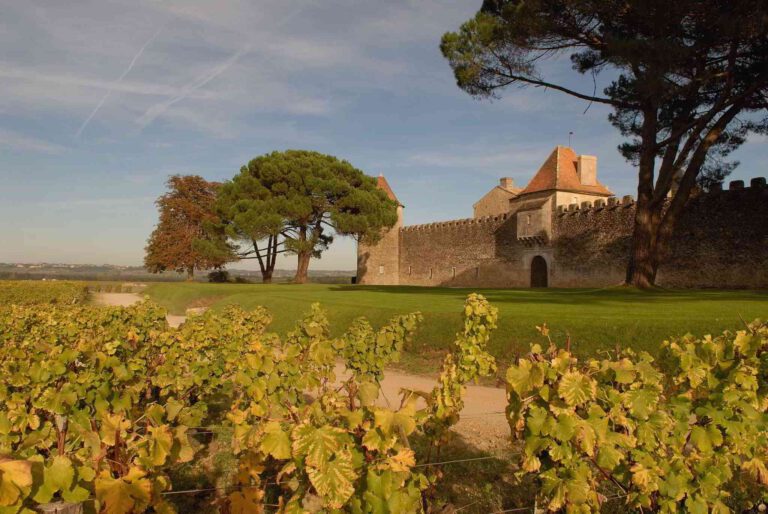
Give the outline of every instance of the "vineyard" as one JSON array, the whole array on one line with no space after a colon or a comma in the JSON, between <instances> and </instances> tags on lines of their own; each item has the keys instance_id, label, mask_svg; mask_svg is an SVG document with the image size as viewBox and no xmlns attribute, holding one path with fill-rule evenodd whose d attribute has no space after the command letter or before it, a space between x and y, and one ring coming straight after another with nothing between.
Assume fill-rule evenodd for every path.
<instances>
[{"instance_id":1,"label":"vineyard","mask_svg":"<svg viewBox=\"0 0 768 514\"><path fill-rule=\"evenodd\" d=\"M0 286L0 305L30 305L51 304L62 305L83 304L88 300L88 289L84 283L51 281L1 281Z\"/></svg>"},{"instance_id":2,"label":"vineyard","mask_svg":"<svg viewBox=\"0 0 768 514\"><path fill-rule=\"evenodd\" d=\"M480 295L468 295L462 311L463 321L431 391L403 390L399 398L385 398L380 381L424 322L419 312L396 316L378 329L360 317L335 337L322 307L316 305L281 336L270 332L271 315L264 309L230 308L189 318L179 329L167 326L164 309L148 301L129 307L97 307L67 300L67 293L51 291L47 304L41 291L22 292L11 285L0 317L0 513L33 512L52 501L81 505L86 512L126 513L141 512L350 512L354 513L473 512L471 503L444 506L441 491L455 461L447 453L462 411L465 386L487 376L504 376L507 389L512 461L522 503L500 505L498 512L533 512L535 506L543 511L594 512L609 509L651 512L739 512L763 501L768 480L768 326L755 321L737 332L699 339L689 336L664 341L659 358L626 349L583 361L570 352L569 342L551 340L547 326L538 327L548 346L533 345L529 353L501 371L486 347L499 318L496 308ZM211 455L214 447L224 473L200 488L185 489L184 470ZM184 501L185 496L212 492L194 507ZM479 467L499 460L478 455Z\"/></svg>"}]
</instances>

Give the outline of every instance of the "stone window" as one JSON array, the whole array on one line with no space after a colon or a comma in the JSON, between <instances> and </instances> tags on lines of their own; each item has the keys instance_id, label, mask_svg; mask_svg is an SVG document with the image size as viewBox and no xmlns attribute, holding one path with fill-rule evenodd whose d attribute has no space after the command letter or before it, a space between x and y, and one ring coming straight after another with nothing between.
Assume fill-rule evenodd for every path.
<instances>
[{"instance_id":1,"label":"stone window","mask_svg":"<svg viewBox=\"0 0 768 514\"><path fill-rule=\"evenodd\" d=\"M412 266L409 265L408 270L408 274L409 276L412 275Z\"/></svg>"},{"instance_id":2,"label":"stone window","mask_svg":"<svg viewBox=\"0 0 768 514\"><path fill-rule=\"evenodd\" d=\"M479 275L480 269L481 268L477 267L475 269L475 278L479 278Z\"/></svg>"},{"instance_id":3,"label":"stone window","mask_svg":"<svg viewBox=\"0 0 768 514\"><path fill-rule=\"evenodd\" d=\"M527 216L527 225L531 225L531 216L529 213Z\"/></svg>"},{"instance_id":4,"label":"stone window","mask_svg":"<svg viewBox=\"0 0 768 514\"><path fill-rule=\"evenodd\" d=\"M379 265L379 267L378 271L379 275L383 275L384 273L384 267L383 265Z\"/></svg>"},{"instance_id":5,"label":"stone window","mask_svg":"<svg viewBox=\"0 0 768 514\"><path fill-rule=\"evenodd\" d=\"M429 268L429 278L431 279L433 276L433 269L431 268Z\"/></svg>"},{"instance_id":6,"label":"stone window","mask_svg":"<svg viewBox=\"0 0 768 514\"><path fill-rule=\"evenodd\" d=\"M455 278L456 278L456 268L454 267L452 267L452 277Z\"/></svg>"}]
</instances>

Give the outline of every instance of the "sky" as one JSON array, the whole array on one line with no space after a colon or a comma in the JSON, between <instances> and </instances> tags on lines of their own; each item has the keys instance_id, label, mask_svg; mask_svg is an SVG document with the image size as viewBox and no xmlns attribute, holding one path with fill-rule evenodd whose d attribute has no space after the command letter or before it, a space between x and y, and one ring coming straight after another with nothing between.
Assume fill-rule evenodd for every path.
<instances>
[{"instance_id":1,"label":"sky","mask_svg":"<svg viewBox=\"0 0 768 514\"><path fill-rule=\"evenodd\" d=\"M170 174L199 174L210 180L228 180L251 158L274 150L308 149L336 155L371 175L384 174L405 208L405 224L472 217L472 204L507 175L523 187L556 145L567 145L570 131L575 151L598 156L598 178L618 195L634 194L636 172L615 150L622 138L606 119L608 109L540 88L508 89L498 101L476 100L459 89L438 47L442 33L456 29L480 7L481 0L142 0L84 1L0 0L0 217L0 262L46 262L141 265L145 242L158 218L154 203ZM765 175L766 137L753 137L732 156L742 162L732 179ZM312 268L350 270L355 266L355 242L340 238ZM562 58L544 67L545 76L591 92L592 79L578 78ZM278 261L281 269L295 268L295 256ZM253 268L253 263L235 263L232 268Z\"/></svg>"}]
</instances>

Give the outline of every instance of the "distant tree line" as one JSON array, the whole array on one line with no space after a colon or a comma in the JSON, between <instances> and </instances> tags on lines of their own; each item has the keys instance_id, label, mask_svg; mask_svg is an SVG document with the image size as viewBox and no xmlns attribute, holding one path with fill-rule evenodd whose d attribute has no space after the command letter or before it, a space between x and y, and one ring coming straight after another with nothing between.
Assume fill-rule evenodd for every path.
<instances>
[{"instance_id":1,"label":"distant tree line","mask_svg":"<svg viewBox=\"0 0 768 514\"><path fill-rule=\"evenodd\" d=\"M282 152L274 152L253 159L230 180L220 183L209 182L198 176L171 176L168 182L169 191L158 199L159 223L151 235L146 249L145 266L152 272L171 270L186 272L191 280L195 270L221 269L226 263L243 260L257 260L265 284L271 282L278 255L287 254L297 256L296 283L305 283L311 259L320 257L338 235L349 236L372 243L379 239L383 228L394 226L397 219L397 204L378 188L375 180L347 162L332 156L310 151L290 150Z\"/></svg>"}]
</instances>

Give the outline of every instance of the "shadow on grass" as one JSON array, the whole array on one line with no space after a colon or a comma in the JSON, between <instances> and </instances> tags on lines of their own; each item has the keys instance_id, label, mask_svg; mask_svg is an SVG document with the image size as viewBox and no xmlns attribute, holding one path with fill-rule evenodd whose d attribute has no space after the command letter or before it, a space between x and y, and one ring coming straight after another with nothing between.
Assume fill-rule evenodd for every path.
<instances>
[{"instance_id":1,"label":"shadow on grass","mask_svg":"<svg viewBox=\"0 0 768 514\"><path fill-rule=\"evenodd\" d=\"M652 303L658 301L666 302L678 300L687 301L768 301L768 290L730 290L698 289L694 290L664 289L642 290L630 287L618 286L596 289L525 288L521 289L495 288L465 288L402 286L346 285L329 287L329 291L358 293L363 292L393 294L454 297L462 299L472 292L483 294L491 303L531 303L594 304L610 302L645 302Z\"/></svg>"}]
</instances>

